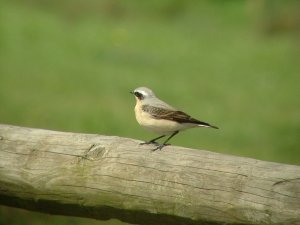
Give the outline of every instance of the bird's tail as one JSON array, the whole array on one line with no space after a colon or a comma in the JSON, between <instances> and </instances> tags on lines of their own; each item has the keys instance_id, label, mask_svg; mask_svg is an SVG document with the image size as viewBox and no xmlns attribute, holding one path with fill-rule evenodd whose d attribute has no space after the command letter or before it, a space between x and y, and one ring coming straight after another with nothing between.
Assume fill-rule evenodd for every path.
<instances>
[{"instance_id":1,"label":"bird's tail","mask_svg":"<svg viewBox=\"0 0 300 225\"><path fill-rule=\"evenodd\" d=\"M210 128L219 129L219 127L212 125L209 126Z\"/></svg>"},{"instance_id":2,"label":"bird's tail","mask_svg":"<svg viewBox=\"0 0 300 225\"><path fill-rule=\"evenodd\" d=\"M205 122L199 121L198 121L197 125L201 127L206 127L210 128L219 129L219 127L215 126Z\"/></svg>"}]
</instances>

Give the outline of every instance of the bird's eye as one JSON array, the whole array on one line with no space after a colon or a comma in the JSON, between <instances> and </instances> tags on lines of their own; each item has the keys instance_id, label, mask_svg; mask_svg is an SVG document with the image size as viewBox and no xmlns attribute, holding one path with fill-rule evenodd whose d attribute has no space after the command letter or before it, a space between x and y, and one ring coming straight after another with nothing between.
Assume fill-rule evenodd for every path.
<instances>
[{"instance_id":1,"label":"bird's eye","mask_svg":"<svg viewBox=\"0 0 300 225\"><path fill-rule=\"evenodd\" d=\"M134 94L137 98L141 100L142 99L144 98L143 94L142 94L139 92L134 92Z\"/></svg>"}]
</instances>

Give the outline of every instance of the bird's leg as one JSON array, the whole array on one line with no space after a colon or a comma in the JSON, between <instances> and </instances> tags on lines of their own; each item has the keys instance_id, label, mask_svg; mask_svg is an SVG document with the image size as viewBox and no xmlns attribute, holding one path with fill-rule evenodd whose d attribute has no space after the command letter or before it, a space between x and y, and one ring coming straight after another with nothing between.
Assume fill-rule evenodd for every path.
<instances>
[{"instance_id":1,"label":"bird's leg","mask_svg":"<svg viewBox=\"0 0 300 225\"><path fill-rule=\"evenodd\" d=\"M175 131L174 133L163 142L164 143L160 145L151 151L155 151L159 149L160 151L164 146L168 145L167 142L173 137L177 134L179 133L179 131Z\"/></svg>"},{"instance_id":2,"label":"bird's leg","mask_svg":"<svg viewBox=\"0 0 300 225\"><path fill-rule=\"evenodd\" d=\"M164 135L160 136L151 140L146 142L140 143L140 145L151 144L156 144L156 145L159 143L155 142L155 141L166 136L167 135Z\"/></svg>"}]
</instances>

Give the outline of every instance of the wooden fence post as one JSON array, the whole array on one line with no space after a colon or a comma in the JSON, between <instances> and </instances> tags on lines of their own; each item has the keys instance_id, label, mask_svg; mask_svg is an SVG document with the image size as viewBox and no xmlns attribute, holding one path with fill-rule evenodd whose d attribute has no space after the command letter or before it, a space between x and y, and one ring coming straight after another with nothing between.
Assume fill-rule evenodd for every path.
<instances>
[{"instance_id":1,"label":"wooden fence post","mask_svg":"<svg viewBox=\"0 0 300 225\"><path fill-rule=\"evenodd\" d=\"M152 152L151 146L139 145L139 141L133 139L92 134L85 134L61 132L5 125L0 125L0 204L32 210L56 214L94 218L102 220L116 218L126 222L144 225L235 224L270 224L274 225L300 224L300 166L282 164L262 161L248 158L225 155L201 150L196 150L173 146L167 146L163 150Z\"/></svg>"}]
</instances>

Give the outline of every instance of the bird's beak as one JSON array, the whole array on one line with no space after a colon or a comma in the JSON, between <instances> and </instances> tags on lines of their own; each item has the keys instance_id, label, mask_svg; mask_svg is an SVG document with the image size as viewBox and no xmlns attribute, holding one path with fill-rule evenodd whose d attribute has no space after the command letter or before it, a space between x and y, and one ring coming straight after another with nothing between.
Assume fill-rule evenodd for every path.
<instances>
[{"instance_id":1,"label":"bird's beak","mask_svg":"<svg viewBox=\"0 0 300 225\"><path fill-rule=\"evenodd\" d=\"M135 92L131 91L128 93L135 94L133 93Z\"/></svg>"}]
</instances>

